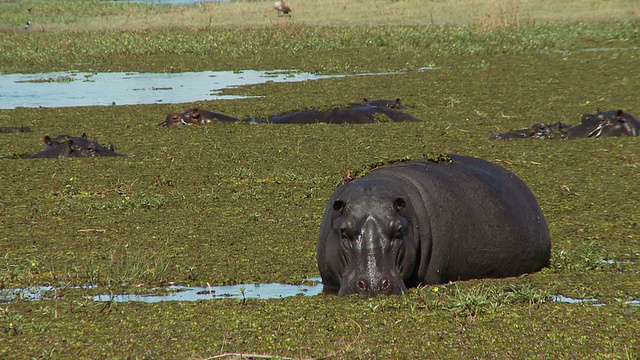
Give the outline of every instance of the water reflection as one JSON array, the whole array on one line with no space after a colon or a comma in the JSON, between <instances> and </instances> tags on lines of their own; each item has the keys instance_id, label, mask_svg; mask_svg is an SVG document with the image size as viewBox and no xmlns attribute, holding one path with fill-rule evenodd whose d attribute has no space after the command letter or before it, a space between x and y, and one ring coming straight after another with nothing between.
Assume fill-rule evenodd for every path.
<instances>
[{"instance_id":1,"label":"water reflection","mask_svg":"<svg viewBox=\"0 0 640 360\"><path fill-rule=\"evenodd\" d=\"M562 295L557 295L552 297L552 301L572 304L587 303L592 303L593 306L602 306L605 305L601 303L597 303L598 300L594 298L574 298L566 297Z\"/></svg>"},{"instance_id":2,"label":"water reflection","mask_svg":"<svg viewBox=\"0 0 640 360\"><path fill-rule=\"evenodd\" d=\"M210 100L244 98L244 96L228 95L220 95L221 90L246 85L274 82L295 82L340 77L346 75L320 75L283 70L265 71L247 70L243 71L218 71L171 73L126 73L122 72L100 73L63 72L31 74L0 74L0 109L12 109L18 107L54 107L112 105L129 105L163 103L185 103L203 100Z\"/></svg>"},{"instance_id":3,"label":"water reflection","mask_svg":"<svg viewBox=\"0 0 640 360\"><path fill-rule=\"evenodd\" d=\"M281 298L295 296L314 296L322 292L323 285L319 282L313 285L292 285L276 283L260 284L246 284L223 286L199 287L169 286L171 293L163 295L141 295L131 294L109 295L98 295L93 298L94 301L137 302L142 302L153 303L165 301L191 301L217 299L226 299L230 298L239 299L246 299L250 298L267 299Z\"/></svg>"}]
</instances>

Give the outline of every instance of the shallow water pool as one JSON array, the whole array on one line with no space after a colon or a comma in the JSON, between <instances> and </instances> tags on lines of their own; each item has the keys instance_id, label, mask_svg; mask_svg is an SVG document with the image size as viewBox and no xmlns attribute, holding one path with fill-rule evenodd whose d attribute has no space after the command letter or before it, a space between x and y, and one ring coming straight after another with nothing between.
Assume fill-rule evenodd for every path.
<instances>
[{"instance_id":1,"label":"shallow water pool","mask_svg":"<svg viewBox=\"0 0 640 360\"><path fill-rule=\"evenodd\" d=\"M218 71L167 73L110 72L102 73L62 72L29 74L0 74L0 109L13 109L17 107L51 107L129 105L164 103L185 103L204 100L247 98L239 95L220 95L222 90L241 86L271 82L295 82L315 80L346 76L344 75L321 75L285 70L261 71L245 70L243 71Z\"/></svg>"}]
</instances>

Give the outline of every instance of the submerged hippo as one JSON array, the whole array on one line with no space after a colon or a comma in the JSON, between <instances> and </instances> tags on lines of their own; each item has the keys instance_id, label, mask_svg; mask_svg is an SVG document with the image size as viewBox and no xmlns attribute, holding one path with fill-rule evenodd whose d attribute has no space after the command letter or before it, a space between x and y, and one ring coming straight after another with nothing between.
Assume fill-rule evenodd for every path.
<instances>
[{"instance_id":1,"label":"submerged hippo","mask_svg":"<svg viewBox=\"0 0 640 360\"><path fill-rule=\"evenodd\" d=\"M32 129L28 126L19 126L21 127L14 126L11 126L7 127L0 127L0 133L19 133L32 132Z\"/></svg>"},{"instance_id":2,"label":"submerged hippo","mask_svg":"<svg viewBox=\"0 0 640 360\"><path fill-rule=\"evenodd\" d=\"M545 139L564 138L566 131L570 126L561 122L551 124L539 123L533 124L530 128L514 130L502 133L497 132L490 135L489 139L494 140L508 140L525 138L534 139Z\"/></svg>"},{"instance_id":3,"label":"submerged hippo","mask_svg":"<svg viewBox=\"0 0 640 360\"><path fill-rule=\"evenodd\" d=\"M251 117L243 120L223 114L197 109L193 109L180 113L169 114L164 121L157 125L170 126L201 124L208 124L214 122L239 122L256 124L310 124L319 123L342 124L367 124L387 121L398 122L421 122L422 120L401 111L405 107L399 98L395 100L374 100L370 101L365 98L362 103L352 104L346 107L327 110L314 109L310 110L301 110L283 114L277 114L265 119Z\"/></svg>"},{"instance_id":4,"label":"submerged hippo","mask_svg":"<svg viewBox=\"0 0 640 360\"><path fill-rule=\"evenodd\" d=\"M400 98L398 98L394 100L380 99L376 100L368 100L367 98L363 98L362 103L362 104L381 107L392 109L403 109L407 107L402 103Z\"/></svg>"},{"instance_id":5,"label":"submerged hippo","mask_svg":"<svg viewBox=\"0 0 640 360\"><path fill-rule=\"evenodd\" d=\"M560 122L552 124L537 123L528 129L515 130L503 133L495 133L490 135L489 139L503 140L507 140L523 138L544 139L568 139L591 138L618 136L637 136L640 132L640 121L630 114L622 110L611 110L603 112L599 111L595 114L582 114L581 123L576 125L570 126Z\"/></svg>"},{"instance_id":6,"label":"submerged hippo","mask_svg":"<svg viewBox=\"0 0 640 360\"><path fill-rule=\"evenodd\" d=\"M377 123L382 121L405 122L421 122L422 120L398 110L406 107L401 104L400 99L392 100L376 100L370 101L365 98L362 103L352 104L344 108L335 108L331 110L324 111L316 110L307 110L278 115L277 114L262 122L278 124L303 124L320 123L343 124L364 124ZM389 119L384 119L384 115Z\"/></svg>"},{"instance_id":7,"label":"submerged hippo","mask_svg":"<svg viewBox=\"0 0 640 360\"><path fill-rule=\"evenodd\" d=\"M602 112L599 111L595 114L583 114L580 124L571 127L567 129L566 139L570 139L592 137L631 136L637 136L640 131L640 122L630 114L622 110L611 110Z\"/></svg>"},{"instance_id":8,"label":"submerged hippo","mask_svg":"<svg viewBox=\"0 0 640 360\"><path fill-rule=\"evenodd\" d=\"M96 138L89 140L87 134L82 134L80 137L67 135L60 135L54 138L47 135L43 138L46 148L38 153L19 156L7 157L10 158L56 158L79 157L114 156L128 156L115 152L113 144L109 144L107 148L98 143Z\"/></svg>"},{"instance_id":9,"label":"submerged hippo","mask_svg":"<svg viewBox=\"0 0 640 360\"><path fill-rule=\"evenodd\" d=\"M236 118L220 113L199 109L190 109L180 113L169 114L165 120L157 125L166 126L191 125L196 124L208 124L214 122L237 122L241 119Z\"/></svg>"},{"instance_id":10,"label":"submerged hippo","mask_svg":"<svg viewBox=\"0 0 640 360\"><path fill-rule=\"evenodd\" d=\"M318 266L326 292L336 292L341 296L355 293L370 296L381 294L400 294L419 284L437 284L464 279L509 277L537 271L549 265L551 252L550 233L544 216L531 190L514 174L496 164L477 158L448 154L437 159L388 164L374 169L361 178L346 177L331 196L320 227L317 249Z\"/></svg>"}]
</instances>

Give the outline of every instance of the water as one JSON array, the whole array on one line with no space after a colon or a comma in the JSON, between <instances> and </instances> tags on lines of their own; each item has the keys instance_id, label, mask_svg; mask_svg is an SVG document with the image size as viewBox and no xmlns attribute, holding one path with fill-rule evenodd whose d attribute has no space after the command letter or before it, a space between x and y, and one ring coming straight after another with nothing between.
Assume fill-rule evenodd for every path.
<instances>
[{"instance_id":1,"label":"water","mask_svg":"<svg viewBox=\"0 0 640 360\"><path fill-rule=\"evenodd\" d=\"M58 290L62 290L62 288L56 288L53 286L31 286L26 288L22 288L4 289L0 290L0 303L4 303L19 299L33 301L51 300L57 298ZM74 286L73 289L89 289L96 288L98 285L87 285L83 286Z\"/></svg>"},{"instance_id":2,"label":"water","mask_svg":"<svg viewBox=\"0 0 640 360\"><path fill-rule=\"evenodd\" d=\"M132 294L108 295L98 295L93 298L94 301L137 302L155 303L165 301L192 301L218 299L227 299L231 298L238 299L248 298L268 299L281 298L295 296L314 296L322 292L323 285L319 282L317 284L311 285L292 285L276 283L260 284L247 284L223 286L199 287L169 286L169 290L176 291L165 295L136 295Z\"/></svg>"},{"instance_id":3,"label":"water","mask_svg":"<svg viewBox=\"0 0 640 360\"><path fill-rule=\"evenodd\" d=\"M170 286L166 289L170 293L161 295L153 294L135 294L97 295L93 297L93 301L140 302L154 303L165 301L192 301L218 299L247 299L251 298L264 299L270 299L297 296L315 296L322 292L323 286L319 277L306 279L314 284L293 285L276 283L258 284L242 284L222 286L200 287ZM26 288L0 289L0 303L6 303L19 299L31 301L41 301L55 299L62 288L56 288L52 286L33 286ZM97 288L95 284L72 288L88 289ZM157 288L153 290L165 290L165 288Z\"/></svg>"},{"instance_id":4,"label":"water","mask_svg":"<svg viewBox=\"0 0 640 360\"><path fill-rule=\"evenodd\" d=\"M314 284L293 285L277 283L255 284L242 284L222 286L200 287L172 286L165 288L157 288L153 290L167 290L169 294L103 294L94 296L93 301L137 302L154 303L166 301L190 301L221 299L272 299L296 296L315 296L323 292L323 286L319 277L306 279ZM52 286L33 286L26 288L0 289L0 303L7 303L19 299L31 301L41 301L55 299L62 288L56 288ZM561 295L552 296L552 301L570 304L578 304L587 303L593 306L605 306L595 298L572 298ZM634 306L640 306L640 300L626 300L624 304ZM91 289L99 287L95 285L75 286L74 289Z\"/></svg>"},{"instance_id":5,"label":"water","mask_svg":"<svg viewBox=\"0 0 640 360\"><path fill-rule=\"evenodd\" d=\"M12 109L18 107L52 107L149 104L162 103L185 103L203 100L234 99L247 97L235 95L220 95L221 90L235 88L243 85L258 84L270 82L296 82L341 77L346 75L320 75L283 70L265 71L247 70L243 71L219 71L168 73L126 73L122 72L102 73L61 72L30 74L0 74L0 109Z\"/></svg>"},{"instance_id":6,"label":"water","mask_svg":"<svg viewBox=\"0 0 640 360\"><path fill-rule=\"evenodd\" d=\"M574 298L566 297L562 295L557 295L552 297L552 301L555 302L559 302L572 304L587 303L592 303L593 306L602 306L605 305L597 302L598 300L594 298L586 298L578 299Z\"/></svg>"}]
</instances>

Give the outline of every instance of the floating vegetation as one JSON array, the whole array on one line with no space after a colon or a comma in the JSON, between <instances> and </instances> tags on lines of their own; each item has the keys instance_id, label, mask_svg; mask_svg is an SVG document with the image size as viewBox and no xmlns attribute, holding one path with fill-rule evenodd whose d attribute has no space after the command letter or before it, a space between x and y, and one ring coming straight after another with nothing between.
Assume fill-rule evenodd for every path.
<instances>
[{"instance_id":1,"label":"floating vegetation","mask_svg":"<svg viewBox=\"0 0 640 360\"><path fill-rule=\"evenodd\" d=\"M67 83L72 82L77 80L79 80L71 76L58 76L56 77L41 78L29 80L22 80L14 81L17 83Z\"/></svg>"}]
</instances>

